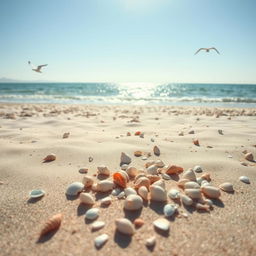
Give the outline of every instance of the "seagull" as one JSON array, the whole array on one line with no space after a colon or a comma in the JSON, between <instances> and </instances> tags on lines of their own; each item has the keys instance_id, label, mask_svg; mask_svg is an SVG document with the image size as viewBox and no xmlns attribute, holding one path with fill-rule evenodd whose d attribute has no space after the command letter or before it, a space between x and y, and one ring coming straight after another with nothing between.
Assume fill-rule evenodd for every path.
<instances>
[{"instance_id":1,"label":"seagull","mask_svg":"<svg viewBox=\"0 0 256 256\"><path fill-rule=\"evenodd\" d=\"M37 68L36 68L32 65L30 61L28 61L28 63L32 68L33 71L40 73L42 73L41 70L41 68L47 66L47 64L37 66Z\"/></svg>"},{"instance_id":2,"label":"seagull","mask_svg":"<svg viewBox=\"0 0 256 256\"><path fill-rule=\"evenodd\" d=\"M220 54L218 50L214 47L210 47L212 48L201 48L193 55L196 55L199 51L204 50L207 52L211 51L209 50L214 50L219 54Z\"/></svg>"}]
</instances>

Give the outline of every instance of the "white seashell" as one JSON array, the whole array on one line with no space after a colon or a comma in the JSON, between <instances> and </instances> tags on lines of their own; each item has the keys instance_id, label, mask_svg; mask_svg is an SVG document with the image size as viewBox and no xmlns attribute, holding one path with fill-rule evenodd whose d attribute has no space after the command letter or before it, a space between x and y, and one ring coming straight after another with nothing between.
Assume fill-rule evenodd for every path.
<instances>
[{"instance_id":1,"label":"white seashell","mask_svg":"<svg viewBox=\"0 0 256 256\"><path fill-rule=\"evenodd\" d=\"M200 177L196 179L196 181L200 186L201 184L204 179Z\"/></svg>"},{"instance_id":2,"label":"white seashell","mask_svg":"<svg viewBox=\"0 0 256 256\"><path fill-rule=\"evenodd\" d=\"M168 231L170 227L170 225L169 221L163 218L160 218L156 220L153 222L153 224L156 228L161 230L164 231Z\"/></svg>"},{"instance_id":3,"label":"white seashell","mask_svg":"<svg viewBox=\"0 0 256 256\"><path fill-rule=\"evenodd\" d=\"M191 198L194 199L200 199L201 197L201 193L200 189L192 188L190 189L185 189L185 194Z\"/></svg>"},{"instance_id":4,"label":"white seashell","mask_svg":"<svg viewBox=\"0 0 256 256\"><path fill-rule=\"evenodd\" d=\"M125 218L122 218L115 220L116 227L119 232L127 235L133 235L135 232L135 230L131 221Z\"/></svg>"},{"instance_id":5,"label":"white seashell","mask_svg":"<svg viewBox=\"0 0 256 256\"><path fill-rule=\"evenodd\" d=\"M159 186L163 188L165 191L165 181L162 179L159 180L153 183L153 185Z\"/></svg>"},{"instance_id":6,"label":"white seashell","mask_svg":"<svg viewBox=\"0 0 256 256\"><path fill-rule=\"evenodd\" d=\"M184 194L180 195L181 200L184 205L189 206L193 204L193 200L189 197L186 195L182 195Z\"/></svg>"},{"instance_id":7,"label":"white seashell","mask_svg":"<svg viewBox=\"0 0 256 256\"><path fill-rule=\"evenodd\" d=\"M211 207L213 207L213 201L209 199L204 199L204 203L210 206Z\"/></svg>"},{"instance_id":8,"label":"white seashell","mask_svg":"<svg viewBox=\"0 0 256 256\"><path fill-rule=\"evenodd\" d=\"M82 183L83 183L85 188L91 187L92 186L94 182L93 177L87 175L83 177Z\"/></svg>"},{"instance_id":9,"label":"white seashell","mask_svg":"<svg viewBox=\"0 0 256 256\"><path fill-rule=\"evenodd\" d=\"M119 188L115 188L115 190L114 188L111 194L111 195L116 196L122 192L123 191Z\"/></svg>"},{"instance_id":10,"label":"white seashell","mask_svg":"<svg viewBox=\"0 0 256 256\"><path fill-rule=\"evenodd\" d=\"M98 184L96 183L94 183L91 187L92 191L93 191L97 192L97 188Z\"/></svg>"},{"instance_id":11,"label":"white seashell","mask_svg":"<svg viewBox=\"0 0 256 256\"><path fill-rule=\"evenodd\" d=\"M102 165L97 167L98 170L98 174L103 175L109 176L110 175L110 171L106 166Z\"/></svg>"},{"instance_id":12,"label":"white seashell","mask_svg":"<svg viewBox=\"0 0 256 256\"><path fill-rule=\"evenodd\" d=\"M88 193L81 193L79 196L81 203L92 205L95 203L95 202L92 195Z\"/></svg>"},{"instance_id":13,"label":"white seashell","mask_svg":"<svg viewBox=\"0 0 256 256\"><path fill-rule=\"evenodd\" d=\"M103 234L95 238L94 243L96 248L101 248L108 240L109 239L109 235L105 234Z\"/></svg>"},{"instance_id":14,"label":"white seashell","mask_svg":"<svg viewBox=\"0 0 256 256\"><path fill-rule=\"evenodd\" d=\"M157 172L158 168L156 165L152 165L148 167L147 170L147 174L153 175L157 175L158 174L158 170Z\"/></svg>"},{"instance_id":15,"label":"white seashell","mask_svg":"<svg viewBox=\"0 0 256 256\"><path fill-rule=\"evenodd\" d=\"M88 173L88 168L84 167L82 168L80 168L79 171L81 173Z\"/></svg>"},{"instance_id":16,"label":"white seashell","mask_svg":"<svg viewBox=\"0 0 256 256\"><path fill-rule=\"evenodd\" d=\"M135 191L133 188L129 187L130 188L125 188L124 190L126 197L133 194L133 195L137 195L136 189Z\"/></svg>"},{"instance_id":17,"label":"white seashell","mask_svg":"<svg viewBox=\"0 0 256 256\"><path fill-rule=\"evenodd\" d=\"M143 205L143 201L141 197L137 195L133 195L134 194L127 196L127 197L124 203L124 208L127 210L136 210L141 209Z\"/></svg>"},{"instance_id":18,"label":"white seashell","mask_svg":"<svg viewBox=\"0 0 256 256\"><path fill-rule=\"evenodd\" d=\"M150 180L146 177L141 177L137 180L136 181L134 187L137 189L142 186L144 186L148 188L149 188L150 182Z\"/></svg>"},{"instance_id":19,"label":"white seashell","mask_svg":"<svg viewBox=\"0 0 256 256\"><path fill-rule=\"evenodd\" d=\"M192 181L188 181L190 182L185 183L184 188L187 189L195 189L200 188L200 185L196 182Z\"/></svg>"},{"instance_id":20,"label":"white seashell","mask_svg":"<svg viewBox=\"0 0 256 256\"><path fill-rule=\"evenodd\" d=\"M105 222L103 221L96 221L92 223L91 228L92 231L98 230L104 227L105 226Z\"/></svg>"},{"instance_id":21,"label":"white seashell","mask_svg":"<svg viewBox=\"0 0 256 256\"><path fill-rule=\"evenodd\" d=\"M165 180L170 180L171 178L171 176L165 173L161 174L161 177Z\"/></svg>"},{"instance_id":22,"label":"white seashell","mask_svg":"<svg viewBox=\"0 0 256 256\"><path fill-rule=\"evenodd\" d=\"M180 191L179 191L176 189L170 189L167 194L170 199L175 199L173 200L178 199L180 198Z\"/></svg>"},{"instance_id":23,"label":"white seashell","mask_svg":"<svg viewBox=\"0 0 256 256\"><path fill-rule=\"evenodd\" d=\"M85 217L87 219L92 220L96 219L99 215L99 209L97 208L92 208L90 209L86 212Z\"/></svg>"},{"instance_id":24,"label":"white seashell","mask_svg":"<svg viewBox=\"0 0 256 256\"><path fill-rule=\"evenodd\" d=\"M177 206L173 204L166 204L164 207L163 211L165 216L166 217L170 217L176 212L177 208Z\"/></svg>"},{"instance_id":25,"label":"white seashell","mask_svg":"<svg viewBox=\"0 0 256 256\"><path fill-rule=\"evenodd\" d=\"M154 146L153 151L156 156L160 156L160 149L156 146Z\"/></svg>"},{"instance_id":26,"label":"white seashell","mask_svg":"<svg viewBox=\"0 0 256 256\"><path fill-rule=\"evenodd\" d=\"M203 171L201 167L197 165L197 167L196 165L193 169L194 172L199 173L203 172Z\"/></svg>"},{"instance_id":27,"label":"white seashell","mask_svg":"<svg viewBox=\"0 0 256 256\"><path fill-rule=\"evenodd\" d=\"M71 184L70 184L67 189L66 191L66 195L73 196L75 196L84 189L84 184L80 182L75 182Z\"/></svg>"},{"instance_id":28,"label":"white seashell","mask_svg":"<svg viewBox=\"0 0 256 256\"><path fill-rule=\"evenodd\" d=\"M133 177L135 177L137 175L138 171L135 167L128 167L126 170L126 171L128 175L128 176Z\"/></svg>"},{"instance_id":29,"label":"white seashell","mask_svg":"<svg viewBox=\"0 0 256 256\"><path fill-rule=\"evenodd\" d=\"M111 197L107 196L109 197L106 197L102 199L101 199L100 203L101 201L101 205L107 205L111 204L112 200Z\"/></svg>"},{"instance_id":30,"label":"white seashell","mask_svg":"<svg viewBox=\"0 0 256 256\"><path fill-rule=\"evenodd\" d=\"M221 194L219 189L215 187L211 186L203 186L201 189L205 196L209 197L210 198L219 198Z\"/></svg>"},{"instance_id":31,"label":"white seashell","mask_svg":"<svg viewBox=\"0 0 256 256\"><path fill-rule=\"evenodd\" d=\"M145 186L141 186L138 190L138 194L145 200L147 201L148 199L148 190Z\"/></svg>"},{"instance_id":32,"label":"white seashell","mask_svg":"<svg viewBox=\"0 0 256 256\"><path fill-rule=\"evenodd\" d=\"M241 176L240 175L239 180L245 183L250 184L250 181L248 177L246 176Z\"/></svg>"},{"instance_id":33,"label":"white seashell","mask_svg":"<svg viewBox=\"0 0 256 256\"><path fill-rule=\"evenodd\" d=\"M121 157L120 161L121 165L124 164L128 164L128 166L131 162L131 157L127 154L123 152L121 153Z\"/></svg>"},{"instance_id":34,"label":"white seashell","mask_svg":"<svg viewBox=\"0 0 256 256\"><path fill-rule=\"evenodd\" d=\"M141 160L142 159L143 160L147 160L148 159L147 156L142 156Z\"/></svg>"},{"instance_id":35,"label":"white seashell","mask_svg":"<svg viewBox=\"0 0 256 256\"><path fill-rule=\"evenodd\" d=\"M121 192L117 195L118 200L119 199L121 199L125 198L125 192L123 191Z\"/></svg>"},{"instance_id":36,"label":"white seashell","mask_svg":"<svg viewBox=\"0 0 256 256\"><path fill-rule=\"evenodd\" d=\"M220 184L219 187L220 189L226 192L233 192L234 191L233 186L231 183L227 182Z\"/></svg>"},{"instance_id":37,"label":"white seashell","mask_svg":"<svg viewBox=\"0 0 256 256\"><path fill-rule=\"evenodd\" d=\"M177 183L178 186L182 188L184 188L185 184L186 183L190 181L189 179L180 179Z\"/></svg>"},{"instance_id":38,"label":"white seashell","mask_svg":"<svg viewBox=\"0 0 256 256\"><path fill-rule=\"evenodd\" d=\"M211 184L206 180L202 180L201 185L201 187L206 186L211 186Z\"/></svg>"},{"instance_id":39,"label":"white seashell","mask_svg":"<svg viewBox=\"0 0 256 256\"><path fill-rule=\"evenodd\" d=\"M191 181L196 181L196 177L195 173L192 169L188 169L190 170L185 171L182 176L182 179L187 179Z\"/></svg>"},{"instance_id":40,"label":"white seashell","mask_svg":"<svg viewBox=\"0 0 256 256\"><path fill-rule=\"evenodd\" d=\"M30 191L29 196L31 198L39 198L45 195L45 191L41 189L37 189Z\"/></svg>"},{"instance_id":41,"label":"white seashell","mask_svg":"<svg viewBox=\"0 0 256 256\"><path fill-rule=\"evenodd\" d=\"M129 167L128 166L127 164L123 164L121 167L121 170L127 171L125 170Z\"/></svg>"},{"instance_id":42,"label":"white seashell","mask_svg":"<svg viewBox=\"0 0 256 256\"><path fill-rule=\"evenodd\" d=\"M156 243L156 237L154 236L151 237L146 240L145 246L146 245L148 247L154 247Z\"/></svg>"},{"instance_id":43,"label":"white seashell","mask_svg":"<svg viewBox=\"0 0 256 256\"><path fill-rule=\"evenodd\" d=\"M102 192L106 192L112 190L114 188L114 184L113 181L109 180L102 180L98 182L97 187L97 191Z\"/></svg>"},{"instance_id":44,"label":"white seashell","mask_svg":"<svg viewBox=\"0 0 256 256\"><path fill-rule=\"evenodd\" d=\"M167 199L166 191L161 187L160 186L152 185L150 187L151 200L154 201L166 201Z\"/></svg>"},{"instance_id":45,"label":"white seashell","mask_svg":"<svg viewBox=\"0 0 256 256\"><path fill-rule=\"evenodd\" d=\"M134 180L134 183L136 183L139 178L143 177L147 177L147 176L144 172L143 170L142 172L141 172L137 175L136 176Z\"/></svg>"},{"instance_id":46,"label":"white seashell","mask_svg":"<svg viewBox=\"0 0 256 256\"><path fill-rule=\"evenodd\" d=\"M162 160L161 161L160 159L156 161L155 164L158 168L163 168L165 165Z\"/></svg>"}]
</instances>

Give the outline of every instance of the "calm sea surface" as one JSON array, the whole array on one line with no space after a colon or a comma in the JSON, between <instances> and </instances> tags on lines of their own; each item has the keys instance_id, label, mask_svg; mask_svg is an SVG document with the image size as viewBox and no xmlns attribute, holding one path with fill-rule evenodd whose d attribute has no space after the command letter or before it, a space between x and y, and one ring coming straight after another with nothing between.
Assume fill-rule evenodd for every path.
<instances>
[{"instance_id":1,"label":"calm sea surface","mask_svg":"<svg viewBox=\"0 0 256 256\"><path fill-rule=\"evenodd\" d=\"M111 104L116 105L120 104L145 105L173 105L231 107L256 107L256 84L250 84L173 84L175 83L158 85L146 84L121 84L99 83L0 83L0 102L31 103L60 103L68 104L72 103L83 104Z\"/></svg>"}]
</instances>

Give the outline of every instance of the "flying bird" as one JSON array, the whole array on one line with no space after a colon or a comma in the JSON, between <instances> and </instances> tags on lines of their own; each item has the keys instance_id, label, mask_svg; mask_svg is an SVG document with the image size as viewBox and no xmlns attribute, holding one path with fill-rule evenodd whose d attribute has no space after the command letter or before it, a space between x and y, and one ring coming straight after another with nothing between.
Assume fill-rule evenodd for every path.
<instances>
[{"instance_id":1,"label":"flying bird","mask_svg":"<svg viewBox=\"0 0 256 256\"><path fill-rule=\"evenodd\" d=\"M198 49L196 53L193 55L196 55L199 51L204 50L207 52L211 51L209 50L214 50L219 54L220 54L218 50L214 47L210 47L212 48L202 48Z\"/></svg>"},{"instance_id":2,"label":"flying bird","mask_svg":"<svg viewBox=\"0 0 256 256\"><path fill-rule=\"evenodd\" d=\"M37 68L36 68L32 65L30 61L28 61L28 63L32 68L33 71L40 73L42 73L41 70L41 68L47 66L47 64L37 66Z\"/></svg>"}]
</instances>

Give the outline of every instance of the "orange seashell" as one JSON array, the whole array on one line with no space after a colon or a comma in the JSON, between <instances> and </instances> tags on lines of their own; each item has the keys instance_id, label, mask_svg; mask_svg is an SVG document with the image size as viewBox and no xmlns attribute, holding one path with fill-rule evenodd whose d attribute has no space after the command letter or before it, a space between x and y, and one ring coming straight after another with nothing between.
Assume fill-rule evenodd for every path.
<instances>
[{"instance_id":1,"label":"orange seashell","mask_svg":"<svg viewBox=\"0 0 256 256\"><path fill-rule=\"evenodd\" d=\"M210 174L211 173L203 173L205 174L201 175L201 178L207 180L209 183L211 181Z\"/></svg>"},{"instance_id":2,"label":"orange seashell","mask_svg":"<svg viewBox=\"0 0 256 256\"><path fill-rule=\"evenodd\" d=\"M200 146L199 141L198 139L194 140L193 141L194 145L199 146Z\"/></svg>"},{"instance_id":3,"label":"orange seashell","mask_svg":"<svg viewBox=\"0 0 256 256\"><path fill-rule=\"evenodd\" d=\"M143 152L142 154L142 151L135 151L134 154L134 156L138 157L142 156Z\"/></svg>"},{"instance_id":4,"label":"orange seashell","mask_svg":"<svg viewBox=\"0 0 256 256\"><path fill-rule=\"evenodd\" d=\"M137 136L141 135L141 131L136 131L134 135Z\"/></svg>"},{"instance_id":5,"label":"orange seashell","mask_svg":"<svg viewBox=\"0 0 256 256\"><path fill-rule=\"evenodd\" d=\"M122 173L118 172L117 172L113 174L113 179L114 183L123 188L126 188L127 183L127 179Z\"/></svg>"},{"instance_id":6,"label":"orange seashell","mask_svg":"<svg viewBox=\"0 0 256 256\"><path fill-rule=\"evenodd\" d=\"M139 228L139 227L143 226L145 222L144 221L144 220L140 218L136 218L138 219L135 219L133 223L134 223L135 227Z\"/></svg>"},{"instance_id":7,"label":"orange seashell","mask_svg":"<svg viewBox=\"0 0 256 256\"><path fill-rule=\"evenodd\" d=\"M44 162L48 162L56 160L56 155L52 153L48 155L43 159Z\"/></svg>"},{"instance_id":8,"label":"orange seashell","mask_svg":"<svg viewBox=\"0 0 256 256\"><path fill-rule=\"evenodd\" d=\"M46 234L51 231L58 229L60 227L63 216L61 213L59 214L57 214L53 216L49 219L48 220L45 224L43 228L40 233L40 237Z\"/></svg>"},{"instance_id":9,"label":"orange seashell","mask_svg":"<svg viewBox=\"0 0 256 256\"><path fill-rule=\"evenodd\" d=\"M147 175L146 177L149 179L150 183L151 184L161 179L161 177L156 175Z\"/></svg>"},{"instance_id":10,"label":"orange seashell","mask_svg":"<svg viewBox=\"0 0 256 256\"><path fill-rule=\"evenodd\" d=\"M178 174L184 171L185 170L181 167L174 165L169 165L166 170L166 174Z\"/></svg>"}]
</instances>

